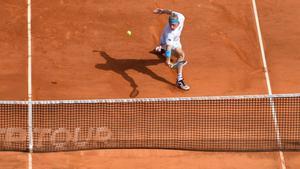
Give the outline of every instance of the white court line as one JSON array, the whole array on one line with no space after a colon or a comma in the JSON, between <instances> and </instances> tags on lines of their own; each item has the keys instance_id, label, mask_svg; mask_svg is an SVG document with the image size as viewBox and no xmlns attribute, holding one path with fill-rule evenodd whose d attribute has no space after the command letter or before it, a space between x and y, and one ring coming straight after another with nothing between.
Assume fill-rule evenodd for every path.
<instances>
[{"instance_id":1,"label":"white court line","mask_svg":"<svg viewBox=\"0 0 300 169\"><path fill-rule=\"evenodd\" d=\"M32 153L30 153L32 152L28 153L28 169L32 169Z\"/></svg>"},{"instance_id":2,"label":"white court line","mask_svg":"<svg viewBox=\"0 0 300 169\"><path fill-rule=\"evenodd\" d=\"M31 68L32 64L31 58L32 56L32 49L31 38L32 40L31 35L31 0L27 0L27 29L28 33L27 31L28 41L28 99L31 100L32 98L32 66Z\"/></svg>"},{"instance_id":3,"label":"white court line","mask_svg":"<svg viewBox=\"0 0 300 169\"><path fill-rule=\"evenodd\" d=\"M31 0L28 0L27 3L27 17L28 41L28 131L29 143L28 147L31 152L33 146L32 127L32 49L31 30Z\"/></svg>"},{"instance_id":4,"label":"white court line","mask_svg":"<svg viewBox=\"0 0 300 169\"><path fill-rule=\"evenodd\" d=\"M29 142L28 147L30 152L28 154L28 169L32 169L32 157L33 141L32 122L32 52L31 27L31 0L27 0L27 27L28 33L27 31L28 41L28 82L28 136Z\"/></svg>"},{"instance_id":5,"label":"white court line","mask_svg":"<svg viewBox=\"0 0 300 169\"><path fill-rule=\"evenodd\" d=\"M253 9L255 17L256 25L257 30L258 34L259 41L261 53L265 75L268 90L268 94L271 95L272 95L272 90L269 75L269 71L268 71L266 59L264 47L262 35L260 27L259 19L257 9L256 0L252 0ZM270 98L270 104L271 106L273 119L275 127L276 137L278 145L279 143L280 148L282 148L280 133L278 124L277 117L274 100L273 98ZM286 165L283 153L282 151L279 151L281 162L281 167L282 169L286 169Z\"/></svg>"}]
</instances>

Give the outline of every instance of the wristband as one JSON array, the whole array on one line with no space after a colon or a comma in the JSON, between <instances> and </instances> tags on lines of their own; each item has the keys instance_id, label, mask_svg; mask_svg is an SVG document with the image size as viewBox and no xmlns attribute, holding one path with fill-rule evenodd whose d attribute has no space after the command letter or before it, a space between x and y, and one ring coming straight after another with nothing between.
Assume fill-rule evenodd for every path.
<instances>
[{"instance_id":1,"label":"wristband","mask_svg":"<svg viewBox=\"0 0 300 169\"><path fill-rule=\"evenodd\" d=\"M168 59L169 58L171 57L171 50L166 50L165 55Z\"/></svg>"}]
</instances>

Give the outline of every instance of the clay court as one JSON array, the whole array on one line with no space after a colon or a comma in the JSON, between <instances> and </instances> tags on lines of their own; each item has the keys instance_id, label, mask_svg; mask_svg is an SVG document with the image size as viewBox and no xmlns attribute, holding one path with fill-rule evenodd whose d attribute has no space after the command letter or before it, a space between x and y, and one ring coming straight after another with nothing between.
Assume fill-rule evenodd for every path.
<instances>
[{"instance_id":1,"label":"clay court","mask_svg":"<svg viewBox=\"0 0 300 169\"><path fill-rule=\"evenodd\" d=\"M196 97L207 96L269 95L262 56L261 47L253 6L253 1L249 0L173 0L148 0L143 2L136 0L85 0L55 0L49 1L31 0L31 46L28 45L28 2L22 0L0 1L0 13L2 17L0 24L0 100L9 101L28 101L28 86L32 85L32 101L55 100L119 99ZM98 150L70 151L30 154L25 152L5 151L0 153L0 168L12 169L25 168L31 169L44 168L71 169L75 168L136 169L254 169L287 169L296 169L300 167L300 153L296 151L283 151L284 161L279 151L247 152L221 152L154 149L102 149ZM300 93L300 49L298 45L300 41L300 1L296 0L281 1L277 0L256 0L257 9L270 82L273 94ZM184 69L185 80L192 88L188 91L182 91L175 86L176 72L165 65L164 60L151 52L158 45L160 35L167 20L166 15L155 15L151 12L156 8L171 9L183 13L186 18L185 25L181 38L188 62ZM28 57L31 49L32 61L31 65L32 71L28 74ZM125 33L129 30L133 33L130 37ZM28 83L28 76L32 76L32 83Z\"/></svg>"}]
</instances>

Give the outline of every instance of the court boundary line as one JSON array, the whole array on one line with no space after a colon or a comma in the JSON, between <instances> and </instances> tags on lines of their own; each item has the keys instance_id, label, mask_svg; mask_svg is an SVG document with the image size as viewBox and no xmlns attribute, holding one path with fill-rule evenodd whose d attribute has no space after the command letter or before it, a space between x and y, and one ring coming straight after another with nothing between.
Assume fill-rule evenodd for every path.
<instances>
[{"instance_id":1,"label":"court boundary line","mask_svg":"<svg viewBox=\"0 0 300 169\"><path fill-rule=\"evenodd\" d=\"M27 27L28 45L28 70L27 74L28 78L28 147L29 151L28 156L28 169L32 169L32 161L33 143L33 134L32 115L32 47L31 20L32 20L31 13L31 0L27 0Z\"/></svg>"},{"instance_id":2,"label":"court boundary line","mask_svg":"<svg viewBox=\"0 0 300 169\"><path fill-rule=\"evenodd\" d=\"M28 153L28 169L32 169L32 153Z\"/></svg>"},{"instance_id":3,"label":"court boundary line","mask_svg":"<svg viewBox=\"0 0 300 169\"><path fill-rule=\"evenodd\" d=\"M262 58L263 62L263 66L265 74L266 81L268 92L269 95L273 95L272 89L271 86L269 73L265 54L265 50L260 25L257 7L256 2L256 0L252 0L253 11L254 13L255 18L256 26L258 37L260 48ZM272 112L272 115L275 127L276 137L278 143L281 149L282 149L282 145L281 140L279 127L278 125L277 114L274 101L273 98L270 98L270 104ZM286 169L286 164L283 152L280 149L279 153L280 154L281 166L282 169Z\"/></svg>"}]
</instances>

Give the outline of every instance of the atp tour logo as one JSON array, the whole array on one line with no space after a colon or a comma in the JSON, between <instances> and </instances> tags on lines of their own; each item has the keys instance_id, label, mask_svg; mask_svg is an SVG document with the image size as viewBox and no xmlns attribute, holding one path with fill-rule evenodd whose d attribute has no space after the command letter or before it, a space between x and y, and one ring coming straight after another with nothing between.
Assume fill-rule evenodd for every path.
<instances>
[{"instance_id":1,"label":"atp tour logo","mask_svg":"<svg viewBox=\"0 0 300 169\"><path fill-rule=\"evenodd\" d=\"M91 127L87 129L76 128L72 129L62 128L55 129L47 128L33 128L34 147L39 148L50 145L55 147L55 149L61 149L68 145L77 146L78 148L87 146L87 144L92 143L106 142L110 140L112 136L112 133L109 128L105 127ZM24 142L28 141L28 133L26 129L22 128L0 128L0 143L10 146Z\"/></svg>"}]
</instances>

